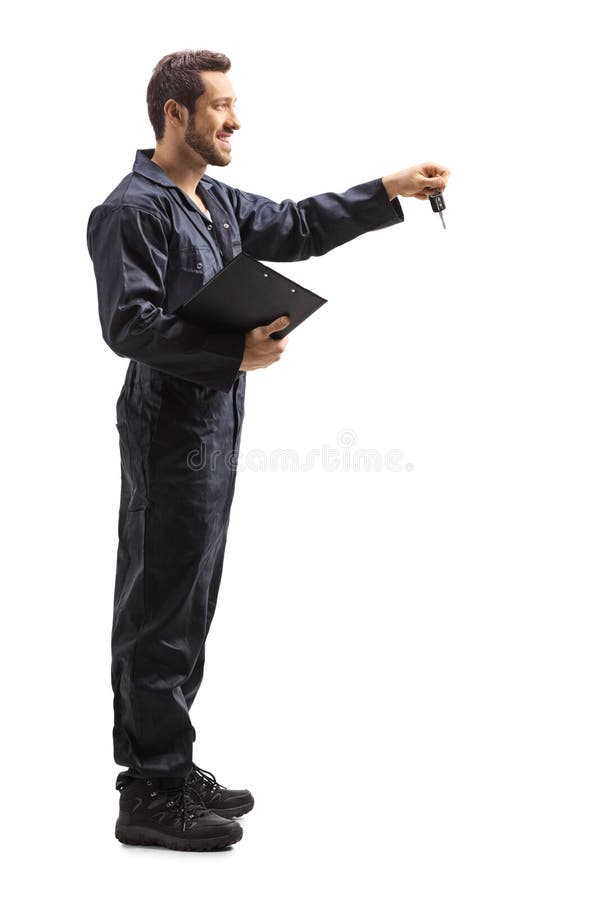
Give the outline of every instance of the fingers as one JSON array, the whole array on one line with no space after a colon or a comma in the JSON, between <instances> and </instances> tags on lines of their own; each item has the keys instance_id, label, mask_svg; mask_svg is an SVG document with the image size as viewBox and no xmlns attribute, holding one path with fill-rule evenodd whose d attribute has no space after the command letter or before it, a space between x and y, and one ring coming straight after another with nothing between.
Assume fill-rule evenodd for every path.
<instances>
[{"instance_id":1,"label":"fingers","mask_svg":"<svg viewBox=\"0 0 600 900\"><path fill-rule=\"evenodd\" d=\"M434 162L429 161L424 163L419 167L422 174L427 177L432 178L440 176L446 178L450 175L450 170L443 166Z\"/></svg>"},{"instance_id":2,"label":"fingers","mask_svg":"<svg viewBox=\"0 0 600 900\"><path fill-rule=\"evenodd\" d=\"M245 350L242 361L242 368L246 371L261 368L265 368L278 361L281 357L289 340L288 336L276 339L274 332L284 329L290 322L290 318L286 316L281 316L265 326L259 326L246 333Z\"/></svg>"},{"instance_id":3,"label":"fingers","mask_svg":"<svg viewBox=\"0 0 600 900\"><path fill-rule=\"evenodd\" d=\"M437 190L443 191L446 187L448 179L440 176L438 177L424 178L421 193L424 192L432 193Z\"/></svg>"},{"instance_id":4,"label":"fingers","mask_svg":"<svg viewBox=\"0 0 600 900\"><path fill-rule=\"evenodd\" d=\"M278 318L266 326L262 326L262 330L267 335L284 328L289 324L290 321L288 316L283 316Z\"/></svg>"},{"instance_id":5,"label":"fingers","mask_svg":"<svg viewBox=\"0 0 600 900\"><path fill-rule=\"evenodd\" d=\"M421 189L419 193L415 195L421 199L420 195L426 192L430 193L436 190L442 191L446 188L450 174L450 169L432 162L426 162L420 166L421 182Z\"/></svg>"},{"instance_id":6,"label":"fingers","mask_svg":"<svg viewBox=\"0 0 600 900\"><path fill-rule=\"evenodd\" d=\"M269 346L266 351L254 353L252 358L247 361L246 366L247 370L254 370L268 367L280 360L282 356L289 338L287 336L279 340L268 340Z\"/></svg>"}]
</instances>

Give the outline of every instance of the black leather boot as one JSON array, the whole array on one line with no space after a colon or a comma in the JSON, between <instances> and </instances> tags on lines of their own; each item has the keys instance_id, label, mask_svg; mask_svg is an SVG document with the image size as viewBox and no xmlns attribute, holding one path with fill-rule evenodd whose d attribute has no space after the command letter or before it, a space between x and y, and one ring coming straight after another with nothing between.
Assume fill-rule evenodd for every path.
<instances>
[{"instance_id":1,"label":"black leather boot","mask_svg":"<svg viewBox=\"0 0 600 900\"><path fill-rule=\"evenodd\" d=\"M118 840L125 844L162 846L170 849L194 851L218 849L226 847L240 840L244 832L240 825L209 810L201 800L192 794L189 779L177 778L125 779L119 778L117 788L120 792L120 812L116 823L115 834Z\"/></svg>"},{"instance_id":2,"label":"black leather boot","mask_svg":"<svg viewBox=\"0 0 600 900\"><path fill-rule=\"evenodd\" d=\"M248 789L228 789L217 782L215 776L194 764L188 779L194 798L222 817L231 818L242 815L250 811L254 805L254 798Z\"/></svg>"}]
</instances>

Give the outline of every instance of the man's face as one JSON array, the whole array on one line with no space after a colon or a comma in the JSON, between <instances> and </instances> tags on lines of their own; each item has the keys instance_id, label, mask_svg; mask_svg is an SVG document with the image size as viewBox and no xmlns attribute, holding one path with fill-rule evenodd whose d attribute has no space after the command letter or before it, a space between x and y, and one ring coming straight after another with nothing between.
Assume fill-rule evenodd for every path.
<instances>
[{"instance_id":1,"label":"man's face","mask_svg":"<svg viewBox=\"0 0 600 900\"><path fill-rule=\"evenodd\" d=\"M184 138L188 147L201 156L204 163L217 166L227 166L231 159L231 147L228 138L241 126L234 109L236 98L231 84L224 72L202 72L202 78L207 90L197 101L195 113L189 119Z\"/></svg>"}]
</instances>

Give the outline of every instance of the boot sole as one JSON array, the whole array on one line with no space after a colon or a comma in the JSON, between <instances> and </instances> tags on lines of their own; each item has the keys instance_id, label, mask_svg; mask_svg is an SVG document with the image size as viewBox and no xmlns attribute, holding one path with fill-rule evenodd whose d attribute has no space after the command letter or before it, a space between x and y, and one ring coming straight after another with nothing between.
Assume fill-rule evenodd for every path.
<instances>
[{"instance_id":1,"label":"boot sole","mask_svg":"<svg viewBox=\"0 0 600 900\"><path fill-rule=\"evenodd\" d=\"M243 835L242 827L238 825L237 830L227 835L222 835L203 838L190 839L173 835L167 835L148 828L121 825L117 822L115 828L115 836L122 844L141 846L159 846L169 849L187 851L207 851L225 848L239 841Z\"/></svg>"}]
</instances>

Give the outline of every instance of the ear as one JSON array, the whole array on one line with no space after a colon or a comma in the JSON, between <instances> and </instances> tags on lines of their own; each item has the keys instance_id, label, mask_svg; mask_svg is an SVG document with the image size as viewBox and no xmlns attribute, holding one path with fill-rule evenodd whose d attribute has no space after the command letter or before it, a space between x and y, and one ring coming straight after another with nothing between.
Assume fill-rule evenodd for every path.
<instances>
[{"instance_id":1,"label":"ear","mask_svg":"<svg viewBox=\"0 0 600 900\"><path fill-rule=\"evenodd\" d=\"M172 99L168 99L163 108L165 119L171 123L175 127L183 127L187 125L189 115L187 110L183 105Z\"/></svg>"}]
</instances>

